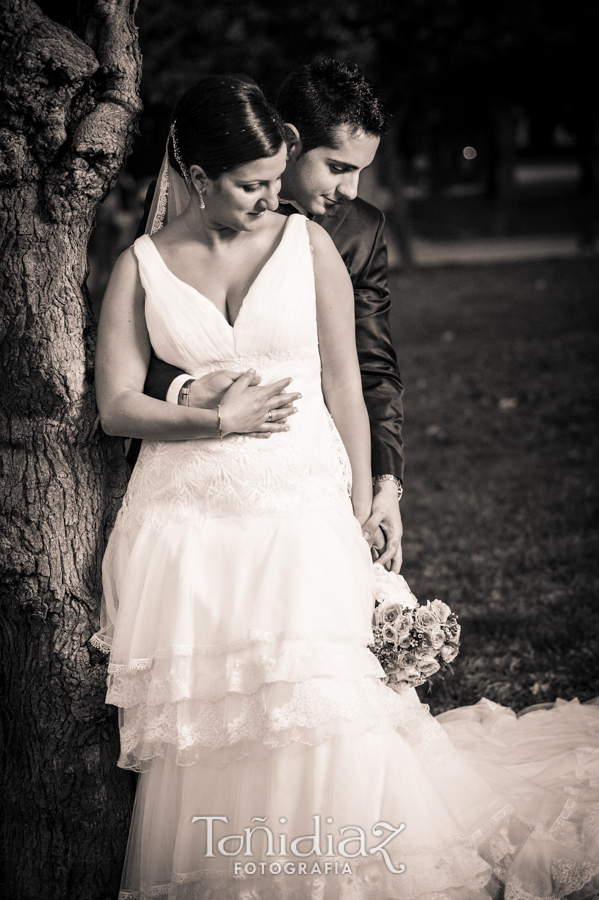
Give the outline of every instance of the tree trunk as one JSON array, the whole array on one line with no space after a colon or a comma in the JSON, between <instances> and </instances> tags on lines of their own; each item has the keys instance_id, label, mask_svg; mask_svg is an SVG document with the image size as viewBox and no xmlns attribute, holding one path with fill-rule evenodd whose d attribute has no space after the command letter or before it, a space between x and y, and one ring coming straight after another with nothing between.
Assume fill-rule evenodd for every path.
<instances>
[{"instance_id":1,"label":"tree trunk","mask_svg":"<svg viewBox=\"0 0 599 900\"><path fill-rule=\"evenodd\" d=\"M117 892L134 786L132 777L116 768L118 737L115 715L104 704L106 662L87 642L97 626L101 591L100 568L105 536L125 488L125 473L121 447L99 431L93 391L94 322L84 295L87 244L97 204L113 185L130 149L141 107L138 93L141 63L133 17L136 0L90 0L82 6L82 37L46 18L31 0L2 0L0 11L0 209L2 266L0 270L0 364L3 374L0 390L0 459L3 537L0 546L0 614L2 618L0 666L4 682L2 702L2 889L13 900L104 900Z\"/></svg>"}]
</instances>

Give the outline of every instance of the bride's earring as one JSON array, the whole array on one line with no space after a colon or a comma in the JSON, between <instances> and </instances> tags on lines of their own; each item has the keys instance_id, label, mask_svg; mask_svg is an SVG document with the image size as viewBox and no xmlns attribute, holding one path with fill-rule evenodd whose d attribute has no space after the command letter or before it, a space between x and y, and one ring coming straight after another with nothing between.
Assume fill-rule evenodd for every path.
<instances>
[{"instance_id":1,"label":"bride's earring","mask_svg":"<svg viewBox=\"0 0 599 900\"><path fill-rule=\"evenodd\" d=\"M204 209L205 207L205 203L202 189L200 188L198 191L199 197L199 201L200 209Z\"/></svg>"}]
</instances>

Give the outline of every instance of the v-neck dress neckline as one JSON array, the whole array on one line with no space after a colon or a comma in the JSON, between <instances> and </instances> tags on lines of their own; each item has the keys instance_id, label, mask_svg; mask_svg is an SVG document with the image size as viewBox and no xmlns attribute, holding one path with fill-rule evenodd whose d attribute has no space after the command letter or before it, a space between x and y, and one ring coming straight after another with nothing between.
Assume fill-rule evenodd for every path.
<instances>
[{"instance_id":1,"label":"v-neck dress neckline","mask_svg":"<svg viewBox=\"0 0 599 900\"><path fill-rule=\"evenodd\" d=\"M233 323L219 310L215 302L192 285L182 279L178 276L170 269L152 238L148 235L146 235L151 245L163 268L171 278L181 285L183 285L199 297L210 305L229 328L234 329L245 306L248 299L258 284L263 274L277 256L284 244L286 235L289 230L290 217L288 217L283 226L277 244L252 282L242 300L240 307Z\"/></svg>"},{"instance_id":2,"label":"v-neck dress neckline","mask_svg":"<svg viewBox=\"0 0 599 900\"><path fill-rule=\"evenodd\" d=\"M283 354L309 353L318 355L318 339L316 323L314 275L306 219L298 214L288 218L277 246L256 276L232 325L206 296L171 272L150 237L145 235L136 240L134 247L141 283L145 293L144 310L151 345L156 356L196 378L206 373L206 367L234 368L238 365L253 366L264 378L272 360Z\"/></svg>"}]
</instances>

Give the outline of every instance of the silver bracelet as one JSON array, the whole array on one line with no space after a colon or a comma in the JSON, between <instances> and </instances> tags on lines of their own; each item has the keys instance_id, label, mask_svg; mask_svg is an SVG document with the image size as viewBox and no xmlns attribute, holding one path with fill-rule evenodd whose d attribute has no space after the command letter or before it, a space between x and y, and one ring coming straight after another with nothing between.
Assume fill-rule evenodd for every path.
<instances>
[{"instance_id":1,"label":"silver bracelet","mask_svg":"<svg viewBox=\"0 0 599 900\"><path fill-rule=\"evenodd\" d=\"M217 419L218 429L221 442L222 442L224 435L223 435L221 418L220 413L220 404L216 406Z\"/></svg>"},{"instance_id":2,"label":"silver bracelet","mask_svg":"<svg viewBox=\"0 0 599 900\"><path fill-rule=\"evenodd\" d=\"M401 500L403 493L404 489L401 480L392 474L384 474L372 477L372 482L373 486L384 481L390 481L394 482L397 488L398 494L398 501Z\"/></svg>"},{"instance_id":3,"label":"silver bracelet","mask_svg":"<svg viewBox=\"0 0 599 900\"><path fill-rule=\"evenodd\" d=\"M178 405L189 406L189 395L190 387L196 379L190 378L184 383L179 392L178 397Z\"/></svg>"}]
</instances>

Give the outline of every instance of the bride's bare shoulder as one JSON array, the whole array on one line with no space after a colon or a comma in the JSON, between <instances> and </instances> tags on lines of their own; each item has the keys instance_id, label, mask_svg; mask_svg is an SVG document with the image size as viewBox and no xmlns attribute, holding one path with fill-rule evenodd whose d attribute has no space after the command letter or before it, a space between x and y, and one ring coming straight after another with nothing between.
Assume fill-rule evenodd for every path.
<instances>
[{"instance_id":1,"label":"bride's bare shoulder","mask_svg":"<svg viewBox=\"0 0 599 900\"><path fill-rule=\"evenodd\" d=\"M314 254L327 258L334 256L340 256L330 236L321 225L313 221L307 220L307 227L310 240Z\"/></svg>"},{"instance_id":2,"label":"bride's bare shoulder","mask_svg":"<svg viewBox=\"0 0 599 900\"><path fill-rule=\"evenodd\" d=\"M273 231L277 231L283 229L288 219L288 217L276 211L268 210L267 215L268 216L267 220L269 224Z\"/></svg>"}]
</instances>

